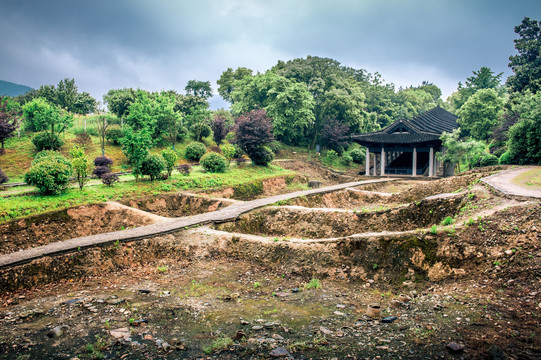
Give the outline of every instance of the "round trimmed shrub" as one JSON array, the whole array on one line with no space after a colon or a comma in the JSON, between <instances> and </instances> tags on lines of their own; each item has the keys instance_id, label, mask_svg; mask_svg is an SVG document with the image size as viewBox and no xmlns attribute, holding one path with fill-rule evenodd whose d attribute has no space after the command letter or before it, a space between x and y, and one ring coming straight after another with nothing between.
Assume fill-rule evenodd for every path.
<instances>
[{"instance_id":1,"label":"round trimmed shrub","mask_svg":"<svg viewBox=\"0 0 541 360\"><path fill-rule=\"evenodd\" d=\"M37 163L43 159L44 158L48 158L52 157L58 159L59 161L66 160L64 156L60 153L56 151L50 150L43 150L35 155L33 160L31 164L33 165Z\"/></svg>"},{"instance_id":2,"label":"round trimmed shrub","mask_svg":"<svg viewBox=\"0 0 541 360\"><path fill-rule=\"evenodd\" d=\"M112 126L111 128L107 130L105 136L109 143L112 145L120 146L121 144L120 140L122 139L124 135L122 129L118 126Z\"/></svg>"},{"instance_id":3,"label":"round trimmed shrub","mask_svg":"<svg viewBox=\"0 0 541 360\"><path fill-rule=\"evenodd\" d=\"M116 183L120 181L118 175L113 173L107 173L103 175L102 175L101 179L103 184L108 187L111 187Z\"/></svg>"},{"instance_id":4,"label":"round trimmed shrub","mask_svg":"<svg viewBox=\"0 0 541 360\"><path fill-rule=\"evenodd\" d=\"M157 155L149 155L142 163L141 167L141 171L142 175L148 175L151 181L158 178L165 168L165 163L161 157Z\"/></svg>"},{"instance_id":5,"label":"round trimmed shrub","mask_svg":"<svg viewBox=\"0 0 541 360\"><path fill-rule=\"evenodd\" d=\"M190 131L194 134L196 139L201 139L210 136L212 130L210 126L206 124L202 123L195 123L190 127Z\"/></svg>"},{"instance_id":6,"label":"round trimmed shrub","mask_svg":"<svg viewBox=\"0 0 541 360\"><path fill-rule=\"evenodd\" d=\"M200 161L201 165L205 171L213 173L224 172L228 169L228 163L227 159L223 156L215 152L209 152L202 157Z\"/></svg>"},{"instance_id":7,"label":"round trimmed shrub","mask_svg":"<svg viewBox=\"0 0 541 360\"><path fill-rule=\"evenodd\" d=\"M198 161L199 161L206 151L206 147L203 143L197 142L192 142L186 147L186 151L185 158L189 160Z\"/></svg>"},{"instance_id":8,"label":"round trimmed shrub","mask_svg":"<svg viewBox=\"0 0 541 360\"><path fill-rule=\"evenodd\" d=\"M497 157L495 155L489 154L485 154L480 158L479 163L481 167L496 165L498 165L499 162Z\"/></svg>"},{"instance_id":9,"label":"round trimmed shrub","mask_svg":"<svg viewBox=\"0 0 541 360\"><path fill-rule=\"evenodd\" d=\"M0 169L0 184L1 184L5 183L9 181L9 177L1 170L3 169Z\"/></svg>"},{"instance_id":10,"label":"round trimmed shrub","mask_svg":"<svg viewBox=\"0 0 541 360\"><path fill-rule=\"evenodd\" d=\"M259 147L250 153L249 156L252 161L254 165L267 166L274 158L274 154L269 148L265 147Z\"/></svg>"},{"instance_id":11,"label":"round trimmed shrub","mask_svg":"<svg viewBox=\"0 0 541 360\"><path fill-rule=\"evenodd\" d=\"M49 133L45 132L41 132L32 137L32 142L35 146L38 151L49 150L57 150L62 147L64 143L62 139L61 139L55 134L51 137Z\"/></svg>"},{"instance_id":12,"label":"round trimmed shrub","mask_svg":"<svg viewBox=\"0 0 541 360\"><path fill-rule=\"evenodd\" d=\"M234 158L235 158L236 149L233 145L229 144L223 144L219 147L221 148L221 152L224 156L229 161Z\"/></svg>"},{"instance_id":13,"label":"round trimmed shrub","mask_svg":"<svg viewBox=\"0 0 541 360\"><path fill-rule=\"evenodd\" d=\"M107 166L96 166L91 174L99 178L103 179L103 176L111 172L110 168Z\"/></svg>"},{"instance_id":14,"label":"round trimmed shrub","mask_svg":"<svg viewBox=\"0 0 541 360\"><path fill-rule=\"evenodd\" d=\"M41 194L48 195L58 194L67 188L72 174L72 166L70 162L60 154L57 153L53 154L45 154L35 158L30 169L25 175L25 182L32 186L36 186Z\"/></svg>"},{"instance_id":15,"label":"round trimmed shrub","mask_svg":"<svg viewBox=\"0 0 541 360\"><path fill-rule=\"evenodd\" d=\"M349 154L351 157L353 162L359 164L360 164L364 163L365 159L365 153L362 149L358 148L357 148L350 151Z\"/></svg>"},{"instance_id":16,"label":"round trimmed shrub","mask_svg":"<svg viewBox=\"0 0 541 360\"><path fill-rule=\"evenodd\" d=\"M96 157L93 162L95 167L101 166L105 166L109 167L113 164L113 160L105 156L98 156L100 157Z\"/></svg>"}]
</instances>

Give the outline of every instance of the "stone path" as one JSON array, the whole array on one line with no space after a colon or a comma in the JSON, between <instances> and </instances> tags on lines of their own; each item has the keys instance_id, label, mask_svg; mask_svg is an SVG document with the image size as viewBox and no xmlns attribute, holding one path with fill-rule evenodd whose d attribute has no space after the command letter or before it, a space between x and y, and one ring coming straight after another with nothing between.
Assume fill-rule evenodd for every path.
<instances>
[{"instance_id":1,"label":"stone path","mask_svg":"<svg viewBox=\"0 0 541 360\"><path fill-rule=\"evenodd\" d=\"M511 181L516 177L524 172L531 170L536 167L522 167L520 168L515 168L501 172L486 178L480 179L485 183L491 186L501 192L508 195L535 198L541 199L541 190L528 189L512 183Z\"/></svg>"},{"instance_id":2,"label":"stone path","mask_svg":"<svg viewBox=\"0 0 541 360\"><path fill-rule=\"evenodd\" d=\"M169 219L153 224L132 229L89 236L71 239L13 253L0 256L0 268L10 267L29 262L37 258L65 253L119 241L132 241L175 232L193 226L211 223L218 223L236 220L242 214L261 207L281 201L303 196L326 193L371 183L394 181L394 178L384 178L380 179L369 180L345 183L322 188L300 191L249 201L231 205L221 210L187 217Z\"/></svg>"}]
</instances>

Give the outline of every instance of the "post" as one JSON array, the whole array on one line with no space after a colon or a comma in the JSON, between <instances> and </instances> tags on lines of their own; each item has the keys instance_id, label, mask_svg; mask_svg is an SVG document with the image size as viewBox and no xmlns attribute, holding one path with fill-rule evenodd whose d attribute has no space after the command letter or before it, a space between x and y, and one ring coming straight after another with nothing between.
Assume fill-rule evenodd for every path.
<instances>
[{"instance_id":1,"label":"post","mask_svg":"<svg viewBox=\"0 0 541 360\"><path fill-rule=\"evenodd\" d=\"M417 174L417 152L415 146L413 149L412 157L413 155L412 164L412 176L416 176Z\"/></svg>"},{"instance_id":2,"label":"post","mask_svg":"<svg viewBox=\"0 0 541 360\"><path fill-rule=\"evenodd\" d=\"M381 152L381 173L380 171L381 176L384 176L385 174L385 161L386 163L384 147L382 147Z\"/></svg>"},{"instance_id":3,"label":"post","mask_svg":"<svg viewBox=\"0 0 541 360\"><path fill-rule=\"evenodd\" d=\"M377 176L377 158L376 153L373 153L373 158L374 168L373 175L376 176Z\"/></svg>"},{"instance_id":4,"label":"post","mask_svg":"<svg viewBox=\"0 0 541 360\"><path fill-rule=\"evenodd\" d=\"M365 167L366 168L365 175L368 176L370 175L370 154L368 146L366 149Z\"/></svg>"},{"instance_id":5,"label":"post","mask_svg":"<svg viewBox=\"0 0 541 360\"><path fill-rule=\"evenodd\" d=\"M433 147L430 147L429 158L429 176L432 177L434 176L434 151Z\"/></svg>"}]
</instances>

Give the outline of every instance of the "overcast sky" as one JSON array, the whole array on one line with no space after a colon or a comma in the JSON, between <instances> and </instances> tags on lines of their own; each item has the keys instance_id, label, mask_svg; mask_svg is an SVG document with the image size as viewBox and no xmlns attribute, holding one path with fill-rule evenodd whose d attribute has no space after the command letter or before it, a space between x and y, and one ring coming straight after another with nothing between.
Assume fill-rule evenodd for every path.
<instances>
[{"instance_id":1,"label":"overcast sky","mask_svg":"<svg viewBox=\"0 0 541 360\"><path fill-rule=\"evenodd\" d=\"M483 66L489 66L495 73L504 72L504 80L509 75L508 58L514 52L514 28L525 16L541 19L541 0L216 0L91 0L85 1L63 0L0 0L0 79L34 87L46 84L57 84L62 78L75 78L80 91L87 91L99 100L109 89L131 87L152 90L183 89L189 79L211 81L215 94L219 75L228 68L247 67L262 73L280 61L309 56L331 57L348 66L381 73L386 81L401 86L418 85L425 79L441 87L445 98L455 90L458 83ZM213 108L227 106L217 95L211 102Z\"/></svg>"}]
</instances>

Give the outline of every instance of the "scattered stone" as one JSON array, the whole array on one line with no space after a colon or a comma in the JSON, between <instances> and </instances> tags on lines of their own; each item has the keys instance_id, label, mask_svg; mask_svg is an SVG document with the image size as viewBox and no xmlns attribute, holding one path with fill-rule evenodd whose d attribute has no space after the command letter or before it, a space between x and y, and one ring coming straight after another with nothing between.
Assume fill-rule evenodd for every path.
<instances>
[{"instance_id":1,"label":"scattered stone","mask_svg":"<svg viewBox=\"0 0 541 360\"><path fill-rule=\"evenodd\" d=\"M336 307L340 309L345 309L346 307L346 305L342 304L337 304Z\"/></svg>"},{"instance_id":2,"label":"scattered stone","mask_svg":"<svg viewBox=\"0 0 541 360\"><path fill-rule=\"evenodd\" d=\"M297 293L301 290L298 288L294 288L290 290L292 291L290 292L295 293Z\"/></svg>"},{"instance_id":3,"label":"scattered stone","mask_svg":"<svg viewBox=\"0 0 541 360\"><path fill-rule=\"evenodd\" d=\"M504 351L496 345L492 345L489 349L488 351L489 357L489 359L494 360L505 360L508 358L507 357Z\"/></svg>"},{"instance_id":4,"label":"scattered stone","mask_svg":"<svg viewBox=\"0 0 541 360\"><path fill-rule=\"evenodd\" d=\"M249 322L245 320L242 319L240 322L240 324L245 325L249 325Z\"/></svg>"},{"instance_id":5,"label":"scattered stone","mask_svg":"<svg viewBox=\"0 0 541 360\"><path fill-rule=\"evenodd\" d=\"M108 331L111 335L112 336L117 339L124 339L129 338L130 332L128 328L124 327L125 328L120 328Z\"/></svg>"},{"instance_id":6,"label":"scattered stone","mask_svg":"<svg viewBox=\"0 0 541 360\"><path fill-rule=\"evenodd\" d=\"M150 294L151 291L146 289L141 289L140 288L139 293L146 294Z\"/></svg>"},{"instance_id":7,"label":"scattered stone","mask_svg":"<svg viewBox=\"0 0 541 360\"><path fill-rule=\"evenodd\" d=\"M274 339L280 341L285 339L280 335L278 334L273 334L272 337Z\"/></svg>"},{"instance_id":8,"label":"scattered stone","mask_svg":"<svg viewBox=\"0 0 541 360\"><path fill-rule=\"evenodd\" d=\"M109 305L117 305L122 303L125 302L125 299L124 299L112 298L114 299L110 299L106 300L106 303Z\"/></svg>"},{"instance_id":9,"label":"scattered stone","mask_svg":"<svg viewBox=\"0 0 541 360\"><path fill-rule=\"evenodd\" d=\"M372 303L367 306L366 315L367 316L371 318L378 318L380 317L381 309L380 305L377 303Z\"/></svg>"},{"instance_id":10,"label":"scattered stone","mask_svg":"<svg viewBox=\"0 0 541 360\"><path fill-rule=\"evenodd\" d=\"M277 297L286 297L290 296L290 293L284 292L276 292L275 295Z\"/></svg>"},{"instance_id":11,"label":"scattered stone","mask_svg":"<svg viewBox=\"0 0 541 360\"><path fill-rule=\"evenodd\" d=\"M310 180L308 183L308 187L313 188L317 188L321 187L321 181L314 180Z\"/></svg>"},{"instance_id":12,"label":"scattered stone","mask_svg":"<svg viewBox=\"0 0 541 360\"><path fill-rule=\"evenodd\" d=\"M263 326L255 325L257 326L252 326L252 327L251 329L255 331L259 331L263 329Z\"/></svg>"},{"instance_id":13,"label":"scattered stone","mask_svg":"<svg viewBox=\"0 0 541 360\"><path fill-rule=\"evenodd\" d=\"M404 304L400 301L401 300L393 299L390 304L391 307L394 308L398 308L402 306Z\"/></svg>"},{"instance_id":14,"label":"scattered stone","mask_svg":"<svg viewBox=\"0 0 541 360\"><path fill-rule=\"evenodd\" d=\"M83 299L72 299L65 301L64 304L69 305L73 305L79 303L83 301Z\"/></svg>"},{"instance_id":15,"label":"scattered stone","mask_svg":"<svg viewBox=\"0 0 541 360\"><path fill-rule=\"evenodd\" d=\"M387 317L382 319L382 323L391 323L398 319L396 316L389 316L391 317Z\"/></svg>"},{"instance_id":16,"label":"scattered stone","mask_svg":"<svg viewBox=\"0 0 541 360\"><path fill-rule=\"evenodd\" d=\"M324 327L320 327L319 329L321 332L322 333L325 335L330 335L334 333L330 330Z\"/></svg>"},{"instance_id":17,"label":"scattered stone","mask_svg":"<svg viewBox=\"0 0 541 360\"><path fill-rule=\"evenodd\" d=\"M450 342L446 347L447 350L452 354L457 354L463 351L465 347L455 342Z\"/></svg>"},{"instance_id":18,"label":"scattered stone","mask_svg":"<svg viewBox=\"0 0 541 360\"><path fill-rule=\"evenodd\" d=\"M283 347L280 347L276 348L270 352L270 356L275 357L285 357L289 356L289 352L284 348Z\"/></svg>"},{"instance_id":19,"label":"scattered stone","mask_svg":"<svg viewBox=\"0 0 541 360\"><path fill-rule=\"evenodd\" d=\"M233 339L234 340L238 341L245 337L246 337L245 333L239 330L238 330L234 336Z\"/></svg>"},{"instance_id":20,"label":"scattered stone","mask_svg":"<svg viewBox=\"0 0 541 360\"><path fill-rule=\"evenodd\" d=\"M58 327L55 327L48 332L47 335L50 338L58 338L62 336L63 334L62 328L60 326L56 326Z\"/></svg>"}]
</instances>

